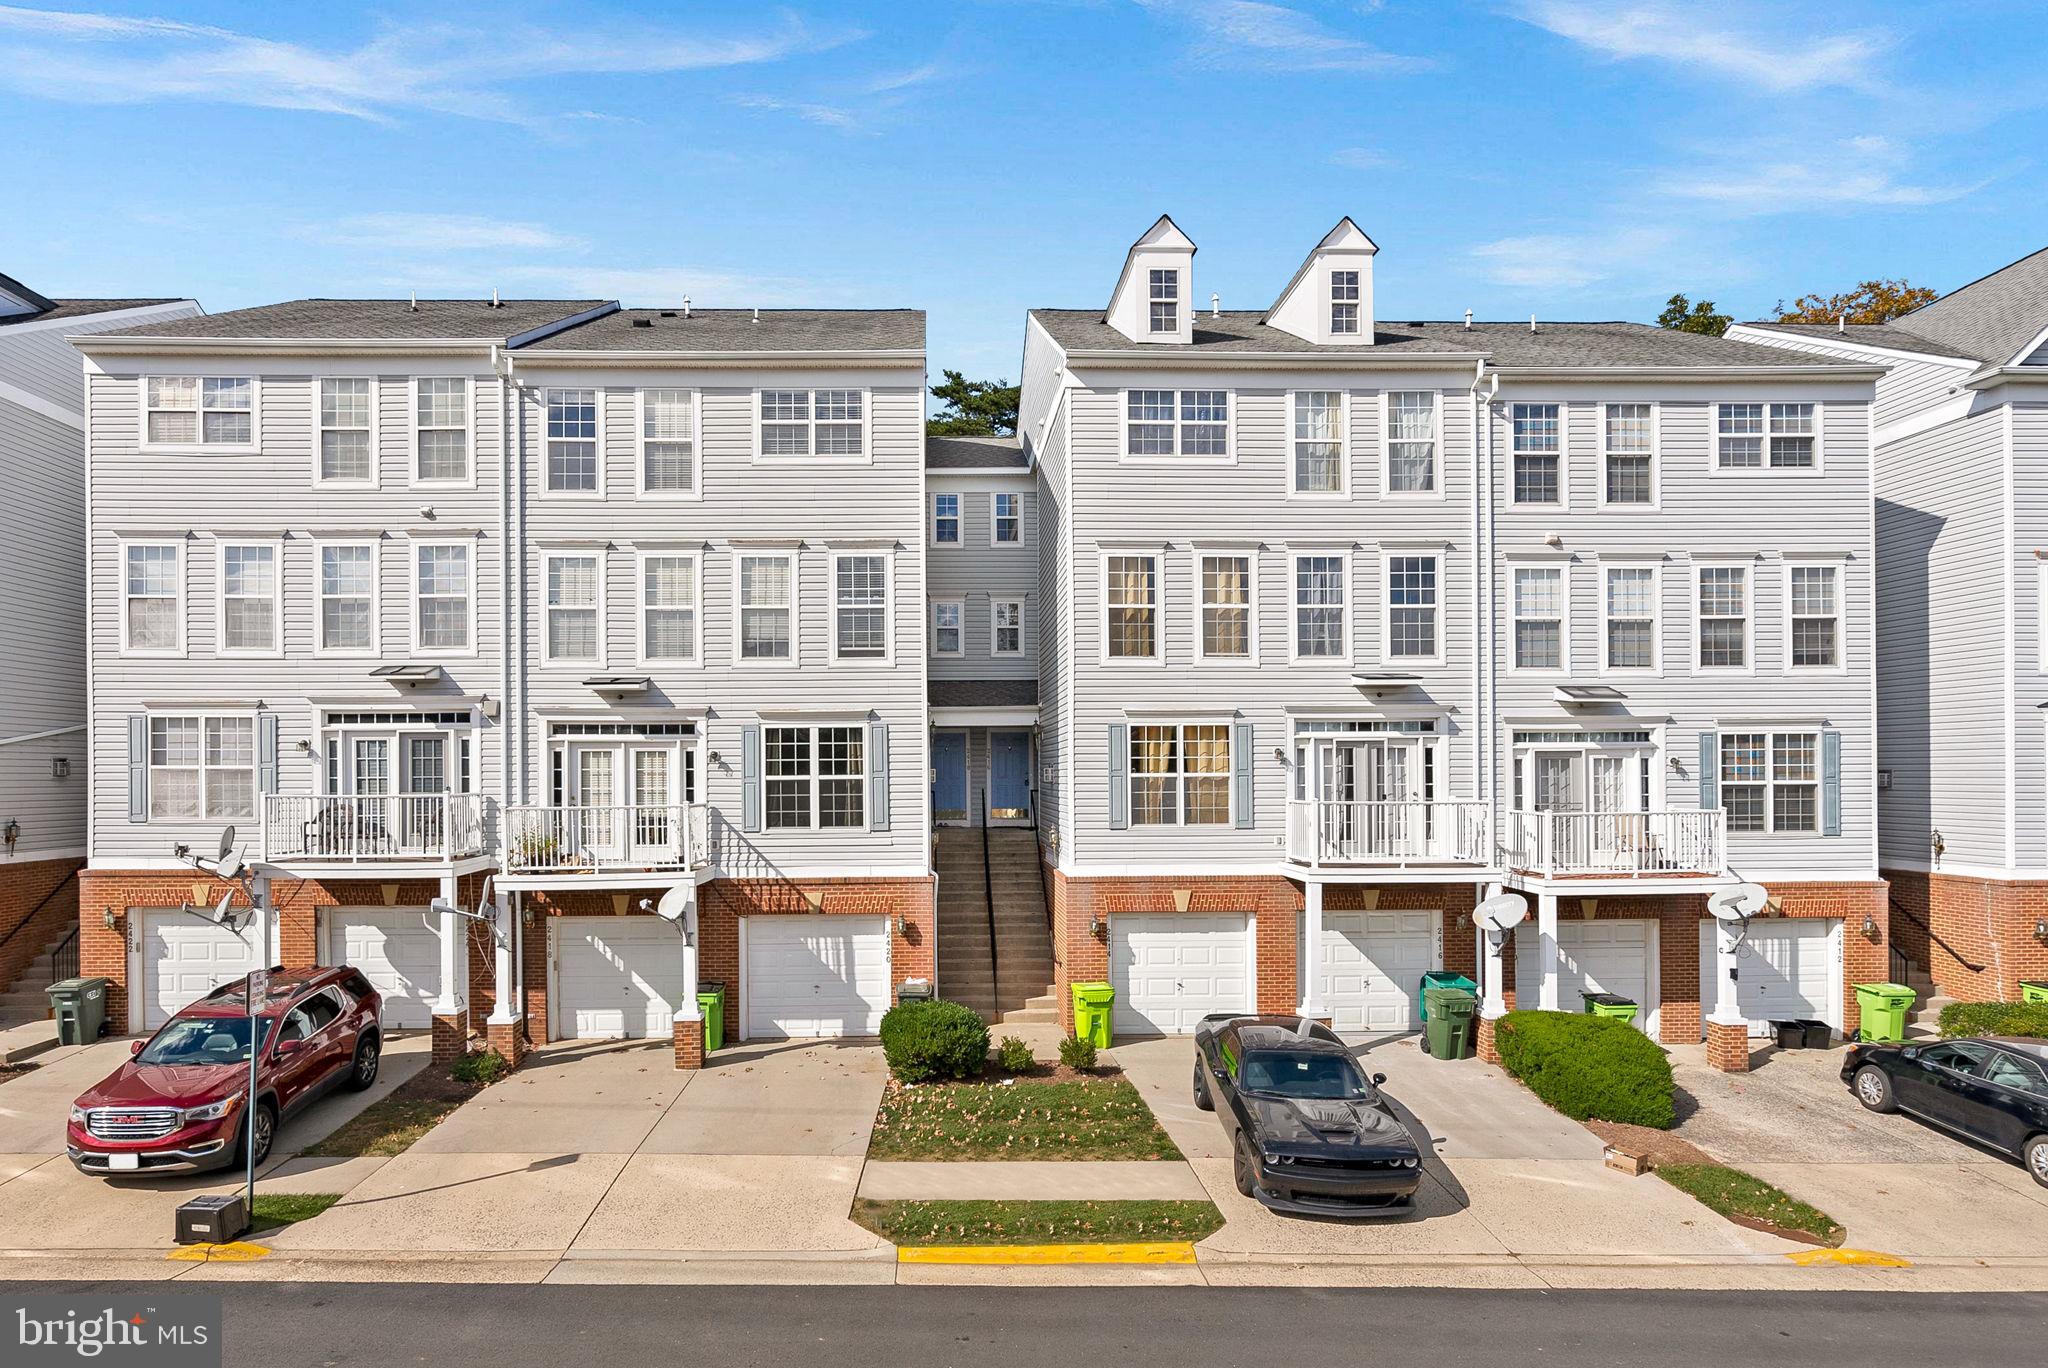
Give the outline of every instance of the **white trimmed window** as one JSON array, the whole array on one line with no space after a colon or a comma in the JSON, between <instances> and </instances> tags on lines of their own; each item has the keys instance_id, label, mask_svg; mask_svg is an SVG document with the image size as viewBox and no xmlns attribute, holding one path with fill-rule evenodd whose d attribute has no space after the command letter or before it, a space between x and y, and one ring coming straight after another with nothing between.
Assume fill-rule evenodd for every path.
<instances>
[{"instance_id":1,"label":"white trimmed window","mask_svg":"<svg viewBox=\"0 0 2048 1368\"><path fill-rule=\"evenodd\" d=\"M1348 637L1349 597L1349 557L1339 553L1295 555L1292 564L1293 654L1298 658L1348 659L1350 652Z\"/></svg>"},{"instance_id":2,"label":"white trimmed window","mask_svg":"<svg viewBox=\"0 0 2048 1368\"><path fill-rule=\"evenodd\" d=\"M1292 395L1293 449L1293 491L1298 494L1343 494L1346 487L1346 462L1344 434L1344 400L1341 391L1299 391Z\"/></svg>"},{"instance_id":3,"label":"white trimmed window","mask_svg":"<svg viewBox=\"0 0 2048 1368\"><path fill-rule=\"evenodd\" d=\"M1126 456L1223 458L1229 455L1229 392L1224 390L1190 390L1131 390L1126 393Z\"/></svg>"},{"instance_id":4,"label":"white trimmed window","mask_svg":"<svg viewBox=\"0 0 2048 1368\"><path fill-rule=\"evenodd\" d=\"M1014 599L998 599L992 601L992 632L991 654L998 657L1022 655L1022 619L1023 601Z\"/></svg>"},{"instance_id":5,"label":"white trimmed window","mask_svg":"<svg viewBox=\"0 0 2048 1368\"><path fill-rule=\"evenodd\" d=\"M550 492L595 493L600 489L597 393L591 389L554 389L547 391L546 487Z\"/></svg>"},{"instance_id":6,"label":"white trimmed window","mask_svg":"<svg viewBox=\"0 0 2048 1368\"><path fill-rule=\"evenodd\" d=\"M991 533L992 545L1010 545L1021 544L1021 495L1016 493L996 492L991 497L992 528Z\"/></svg>"},{"instance_id":7,"label":"white trimmed window","mask_svg":"<svg viewBox=\"0 0 2048 1368\"><path fill-rule=\"evenodd\" d=\"M1331 309L1330 328L1331 335L1354 336L1360 333L1360 272L1353 270L1332 270L1330 277Z\"/></svg>"},{"instance_id":8,"label":"white trimmed window","mask_svg":"<svg viewBox=\"0 0 2048 1368\"><path fill-rule=\"evenodd\" d=\"M642 658L649 662L695 662L698 658L698 630L700 595L699 559L694 554L645 554L640 565Z\"/></svg>"},{"instance_id":9,"label":"white trimmed window","mask_svg":"<svg viewBox=\"0 0 2048 1368\"><path fill-rule=\"evenodd\" d=\"M249 449L257 446L254 422L254 383L249 377L209 377L175 376L145 378L144 444L151 447L222 448Z\"/></svg>"},{"instance_id":10,"label":"white trimmed window","mask_svg":"<svg viewBox=\"0 0 2048 1368\"><path fill-rule=\"evenodd\" d=\"M470 478L470 420L469 381L463 377L425 377L415 380L415 479L421 483L466 483Z\"/></svg>"},{"instance_id":11,"label":"white trimmed window","mask_svg":"<svg viewBox=\"0 0 2048 1368\"><path fill-rule=\"evenodd\" d=\"M1440 559L1432 555L1393 555L1386 558L1387 610L1385 655L1390 659L1434 659L1439 653L1440 634L1438 630Z\"/></svg>"},{"instance_id":12,"label":"white trimmed window","mask_svg":"<svg viewBox=\"0 0 2048 1368\"><path fill-rule=\"evenodd\" d=\"M1565 574L1563 566L1521 566L1513 569L1514 663L1515 669L1557 671L1565 669L1565 617L1566 607Z\"/></svg>"},{"instance_id":13,"label":"white trimmed window","mask_svg":"<svg viewBox=\"0 0 2048 1368\"><path fill-rule=\"evenodd\" d=\"M1254 608L1255 599L1253 559L1248 554L1203 555L1200 560L1201 588L1200 655L1205 659L1250 659L1255 655Z\"/></svg>"},{"instance_id":14,"label":"white trimmed window","mask_svg":"<svg viewBox=\"0 0 2048 1368\"><path fill-rule=\"evenodd\" d=\"M1437 395L1433 392L1390 392L1386 399L1386 491L1390 494L1434 494L1437 488L1436 465L1438 414Z\"/></svg>"},{"instance_id":15,"label":"white trimmed window","mask_svg":"<svg viewBox=\"0 0 2048 1368\"><path fill-rule=\"evenodd\" d=\"M1834 670L1842 665L1840 567L1836 565L1787 564L1789 668Z\"/></svg>"},{"instance_id":16,"label":"white trimmed window","mask_svg":"<svg viewBox=\"0 0 2048 1368\"><path fill-rule=\"evenodd\" d=\"M1187 724L1183 725L1141 725L1130 727L1130 821L1132 825L1227 825L1231 822L1230 797L1231 774L1230 729L1227 724Z\"/></svg>"},{"instance_id":17,"label":"white trimmed window","mask_svg":"<svg viewBox=\"0 0 2048 1368\"><path fill-rule=\"evenodd\" d=\"M1554 403L1516 403L1511 406L1513 480L1513 501L1517 504L1562 504L1562 458L1561 405Z\"/></svg>"},{"instance_id":18,"label":"white trimmed window","mask_svg":"<svg viewBox=\"0 0 2048 1368\"><path fill-rule=\"evenodd\" d=\"M931 603L931 653L935 656L957 657L964 653L964 602L957 600L938 600Z\"/></svg>"},{"instance_id":19,"label":"white trimmed window","mask_svg":"<svg viewBox=\"0 0 2048 1368\"><path fill-rule=\"evenodd\" d=\"M854 829L866 825L865 727L855 726L823 726L819 727L766 727L763 734L767 829Z\"/></svg>"},{"instance_id":20,"label":"white trimmed window","mask_svg":"<svg viewBox=\"0 0 2048 1368\"><path fill-rule=\"evenodd\" d=\"M1717 406L1717 462L1722 469L1789 468L1811 469L1816 465L1816 404L1808 403L1724 403Z\"/></svg>"},{"instance_id":21,"label":"white trimmed window","mask_svg":"<svg viewBox=\"0 0 2048 1368\"><path fill-rule=\"evenodd\" d=\"M1750 581L1748 567L1706 564L1697 567L1697 668L1704 670L1745 670L1749 668Z\"/></svg>"},{"instance_id":22,"label":"white trimmed window","mask_svg":"<svg viewBox=\"0 0 2048 1368\"><path fill-rule=\"evenodd\" d=\"M545 556L546 601L545 606L545 657L548 663L597 663L603 659L601 624L601 560L595 553L556 553Z\"/></svg>"},{"instance_id":23,"label":"white trimmed window","mask_svg":"<svg viewBox=\"0 0 2048 1368\"><path fill-rule=\"evenodd\" d=\"M651 389L640 391L639 464L642 492L652 494L695 494L698 486L698 437L696 392L685 389Z\"/></svg>"},{"instance_id":24,"label":"white trimmed window","mask_svg":"<svg viewBox=\"0 0 2048 1368\"><path fill-rule=\"evenodd\" d=\"M1651 566L1610 566L1605 569L1604 635L1605 667L1610 670L1650 670L1656 668L1658 643L1657 571Z\"/></svg>"},{"instance_id":25,"label":"white trimmed window","mask_svg":"<svg viewBox=\"0 0 2048 1368\"><path fill-rule=\"evenodd\" d=\"M790 554L742 554L738 559L735 591L737 602L737 655L741 662L795 662L794 610L796 570L794 559Z\"/></svg>"},{"instance_id":26,"label":"white trimmed window","mask_svg":"<svg viewBox=\"0 0 2048 1368\"><path fill-rule=\"evenodd\" d=\"M1606 404L1603 415L1603 502L1612 505L1651 505L1655 503L1654 469L1654 407L1647 403Z\"/></svg>"},{"instance_id":27,"label":"white trimmed window","mask_svg":"<svg viewBox=\"0 0 2048 1368\"><path fill-rule=\"evenodd\" d=\"M961 541L961 496L956 493L938 493L933 495L933 509L932 540L936 545L959 545Z\"/></svg>"},{"instance_id":28,"label":"white trimmed window","mask_svg":"<svg viewBox=\"0 0 2048 1368\"><path fill-rule=\"evenodd\" d=\"M149 719L149 814L152 820L244 819L255 817L257 792L254 718L240 717L152 715Z\"/></svg>"},{"instance_id":29,"label":"white trimmed window","mask_svg":"<svg viewBox=\"0 0 2048 1368\"><path fill-rule=\"evenodd\" d=\"M1157 557L1150 555L1112 555L1105 557L1105 651L1110 659L1159 659L1160 653L1158 622L1159 570Z\"/></svg>"},{"instance_id":30,"label":"white trimmed window","mask_svg":"<svg viewBox=\"0 0 2048 1368\"><path fill-rule=\"evenodd\" d=\"M124 653L132 655L178 655L184 651L184 548L178 543L126 543L123 548L122 640Z\"/></svg>"},{"instance_id":31,"label":"white trimmed window","mask_svg":"<svg viewBox=\"0 0 2048 1368\"><path fill-rule=\"evenodd\" d=\"M840 553L833 557L834 591L833 645L836 660L880 660L889 657L888 605L889 601L889 557L879 552Z\"/></svg>"},{"instance_id":32,"label":"white trimmed window","mask_svg":"<svg viewBox=\"0 0 2048 1368\"><path fill-rule=\"evenodd\" d=\"M279 651L279 617L277 547L273 544L222 544L219 549L219 583L218 648L221 654L266 655Z\"/></svg>"},{"instance_id":33,"label":"white trimmed window","mask_svg":"<svg viewBox=\"0 0 2048 1368\"><path fill-rule=\"evenodd\" d=\"M759 393L760 455L771 457L810 457L834 459L858 459L865 455L865 391L851 389L812 390L764 390Z\"/></svg>"},{"instance_id":34,"label":"white trimmed window","mask_svg":"<svg viewBox=\"0 0 2048 1368\"><path fill-rule=\"evenodd\" d=\"M1149 271L1148 321L1151 334L1176 333L1180 330L1179 271L1172 269L1153 269Z\"/></svg>"},{"instance_id":35,"label":"white trimmed window","mask_svg":"<svg viewBox=\"0 0 2048 1368\"><path fill-rule=\"evenodd\" d=\"M415 621L414 640L416 649L463 653L473 650L472 628L473 620L472 548L468 543L420 543L414 547L415 587Z\"/></svg>"},{"instance_id":36,"label":"white trimmed window","mask_svg":"<svg viewBox=\"0 0 2048 1368\"><path fill-rule=\"evenodd\" d=\"M1730 833L1815 832L1820 828L1820 738L1815 732L1760 732L1721 733L1719 790Z\"/></svg>"},{"instance_id":37,"label":"white trimmed window","mask_svg":"<svg viewBox=\"0 0 2048 1368\"><path fill-rule=\"evenodd\" d=\"M318 651L328 654L376 654L377 647L375 626L376 582L376 546L366 543L322 544L317 551Z\"/></svg>"},{"instance_id":38,"label":"white trimmed window","mask_svg":"<svg viewBox=\"0 0 2048 1368\"><path fill-rule=\"evenodd\" d=\"M324 482L349 483L375 483L375 457L372 432L373 383L365 377L324 378L318 381L318 445L319 479Z\"/></svg>"}]
</instances>

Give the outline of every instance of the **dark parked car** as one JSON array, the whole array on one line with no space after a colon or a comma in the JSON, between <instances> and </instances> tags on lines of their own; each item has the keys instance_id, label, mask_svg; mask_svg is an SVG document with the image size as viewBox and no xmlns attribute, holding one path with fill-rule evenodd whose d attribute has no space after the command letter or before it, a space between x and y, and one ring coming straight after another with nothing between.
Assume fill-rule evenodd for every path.
<instances>
[{"instance_id":1,"label":"dark parked car","mask_svg":"<svg viewBox=\"0 0 2048 1368\"><path fill-rule=\"evenodd\" d=\"M380 996L359 971L342 967L270 972L268 997L253 1020L246 1013L246 980L236 979L182 1010L147 1041L134 1043L134 1057L74 1101L67 1131L68 1156L79 1170L93 1174L208 1170L242 1162L250 1131L246 1113L252 1036L259 1049L254 1147L259 1165L267 1155L280 1122L337 1086L366 1090L377 1078L381 1053Z\"/></svg>"},{"instance_id":2,"label":"dark parked car","mask_svg":"<svg viewBox=\"0 0 2048 1368\"><path fill-rule=\"evenodd\" d=\"M1859 1044L1848 1052L1840 1074L1866 1108L1879 1112L1903 1111L2019 1159L2036 1182L2048 1187L2048 1041L1997 1037L1893 1044Z\"/></svg>"},{"instance_id":3,"label":"dark parked car","mask_svg":"<svg viewBox=\"0 0 2048 1368\"><path fill-rule=\"evenodd\" d=\"M1342 1041L1331 1029L1309 1019L1279 1016L1225 1016L1206 1017L1197 1028L1193 1095L1198 1108L1217 1111L1231 1142L1237 1190L1272 1209L1299 1214L1354 1217L1398 1215L1410 1212L1421 1175L1421 1150L1378 1089L1385 1075L1365 1076Z\"/></svg>"}]
</instances>

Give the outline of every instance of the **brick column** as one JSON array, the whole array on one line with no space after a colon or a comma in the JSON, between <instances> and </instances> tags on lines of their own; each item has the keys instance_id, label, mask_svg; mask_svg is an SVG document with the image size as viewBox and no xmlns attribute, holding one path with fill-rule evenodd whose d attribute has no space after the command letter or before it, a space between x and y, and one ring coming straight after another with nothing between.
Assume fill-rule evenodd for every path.
<instances>
[{"instance_id":1,"label":"brick column","mask_svg":"<svg viewBox=\"0 0 2048 1368\"><path fill-rule=\"evenodd\" d=\"M1706 1024L1707 1059L1711 1067L1726 1072L1746 1072L1751 1068L1747 1023L1732 1023L1717 1021L1710 1018Z\"/></svg>"},{"instance_id":2,"label":"brick column","mask_svg":"<svg viewBox=\"0 0 2048 1368\"><path fill-rule=\"evenodd\" d=\"M505 1058L512 1067L518 1067L531 1050L531 1045L525 1034L523 1019L515 1022L491 1022L486 1025L485 1037L489 1047Z\"/></svg>"},{"instance_id":3,"label":"brick column","mask_svg":"<svg viewBox=\"0 0 2048 1368\"><path fill-rule=\"evenodd\" d=\"M432 1018L431 1059L434 1064L449 1064L461 1058L468 1051L469 1017L466 1008L452 1015L437 1015Z\"/></svg>"},{"instance_id":4,"label":"brick column","mask_svg":"<svg viewBox=\"0 0 2048 1368\"><path fill-rule=\"evenodd\" d=\"M1479 1059L1490 1064L1500 1064L1500 1059L1495 1040L1495 1019L1483 1016L1476 1017L1476 1054Z\"/></svg>"},{"instance_id":5,"label":"brick column","mask_svg":"<svg viewBox=\"0 0 2048 1368\"><path fill-rule=\"evenodd\" d=\"M674 1067L679 1070L695 1070L704 1067L704 1024L702 1020L676 1020L672 1026L672 1036Z\"/></svg>"}]
</instances>

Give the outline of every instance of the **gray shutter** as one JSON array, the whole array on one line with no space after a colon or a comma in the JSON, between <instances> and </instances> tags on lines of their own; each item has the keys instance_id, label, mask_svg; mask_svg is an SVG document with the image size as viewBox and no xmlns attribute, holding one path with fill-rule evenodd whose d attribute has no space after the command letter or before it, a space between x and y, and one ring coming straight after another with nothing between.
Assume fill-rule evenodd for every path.
<instances>
[{"instance_id":1,"label":"gray shutter","mask_svg":"<svg viewBox=\"0 0 2048 1368\"><path fill-rule=\"evenodd\" d=\"M761 780L762 746L761 728L757 725L747 725L742 728L742 829L746 832L759 832L762 828L762 803Z\"/></svg>"},{"instance_id":2,"label":"gray shutter","mask_svg":"<svg viewBox=\"0 0 2048 1368\"><path fill-rule=\"evenodd\" d=\"M1251 723L1234 724L1231 750L1233 769L1235 816L1234 825L1242 830L1255 827L1253 799L1254 728Z\"/></svg>"},{"instance_id":3,"label":"gray shutter","mask_svg":"<svg viewBox=\"0 0 2048 1368\"><path fill-rule=\"evenodd\" d=\"M1129 757L1127 724L1109 724L1108 729L1108 767L1109 825L1112 830L1126 830L1129 824L1128 803L1128 767Z\"/></svg>"},{"instance_id":4,"label":"gray shutter","mask_svg":"<svg viewBox=\"0 0 2048 1368\"><path fill-rule=\"evenodd\" d=\"M890 830L888 724L878 721L870 724L870 755L868 771L870 830L884 832Z\"/></svg>"},{"instance_id":5,"label":"gray shutter","mask_svg":"<svg viewBox=\"0 0 2048 1368\"><path fill-rule=\"evenodd\" d=\"M278 792L278 747L279 735L278 718L275 713L267 712L258 715L257 763L258 792L262 795L270 795Z\"/></svg>"},{"instance_id":6,"label":"gray shutter","mask_svg":"<svg viewBox=\"0 0 2048 1368\"><path fill-rule=\"evenodd\" d=\"M1838 836L1842 834L1841 811L1841 734L1831 730L1821 732L1822 766L1821 814L1821 833L1825 836Z\"/></svg>"},{"instance_id":7,"label":"gray shutter","mask_svg":"<svg viewBox=\"0 0 2048 1368\"><path fill-rule=\"evenodd\" d=\"M130 822L140 823L148 820L149 798L148 790L149 728L147 715L131 715L128 719L128 769L129 777L128 818Z\"/></svg>"},{"instance_id":8,"label":"gray shutter","mask_svg":"<svg viewBox=\"0 0 2048 1368\"><path fill-rule=\"evenodd\" d=\"M1702 731L1698 738L1699 755L1698 766L1699 809L1708 810L1719 806L1718 787L1718 733L1711 731Z\"/></svg>"}]
</instances>

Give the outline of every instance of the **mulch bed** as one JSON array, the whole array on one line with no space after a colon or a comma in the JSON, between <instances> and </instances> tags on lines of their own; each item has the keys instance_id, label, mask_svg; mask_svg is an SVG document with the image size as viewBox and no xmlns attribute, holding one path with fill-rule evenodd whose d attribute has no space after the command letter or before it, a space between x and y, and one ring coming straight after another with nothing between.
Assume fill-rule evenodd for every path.
<instances>
[{"instance_id":1,"label":"mulch bed","mask_svg":"<svg viewBox=\"0 0 2048 1368\"><path fill-rule=\"evenodd\" d=\"M1645 1127L1591 1118L1581 1124L1619 1152L1641 1158L1651 1168L1669 1164L1713 1164L1719 1162L1695 1146L1669 1132Z\"/></svg>"},{"instance_id":2,"label":"mulch bed","mask_svg":"<svg viewBox=\"0 0 2048 1368\"><path fill-rule=\"evenodd\" d=\"M0 1085L34 1071L37 1066L31 1062L9 1065L0 1065Z\"/></svg>"}]
</instances>

